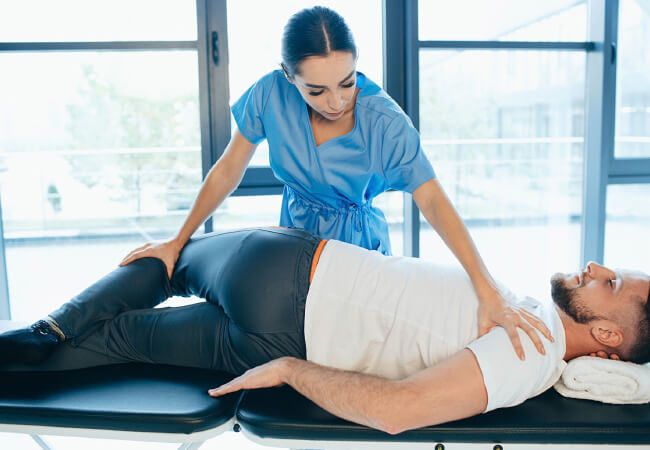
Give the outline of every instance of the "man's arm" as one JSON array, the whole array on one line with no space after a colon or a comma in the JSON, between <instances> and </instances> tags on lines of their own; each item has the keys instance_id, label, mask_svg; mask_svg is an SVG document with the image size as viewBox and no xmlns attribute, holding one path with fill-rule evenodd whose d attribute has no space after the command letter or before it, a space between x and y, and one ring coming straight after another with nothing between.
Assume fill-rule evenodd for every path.
<instances>
[{"instance_id":1,"label":"man's arm","mask_svg":"<svg viewBox=\"0 0 650 450\"><path fill-rule=\"evenodd\" d=\"M337 416L393 434L407 430L469 417L484 411L487 405L487 394L479 365L471 351L464 349L443 362L401 380L390 380L375 376L329 368L310 362L293 358L281 358L250 370L241 376L218 388L209 391L210 395L216 396L243 389L250 389L275 386L286 383L327 411Z\"/></svg>"}]
</instances>

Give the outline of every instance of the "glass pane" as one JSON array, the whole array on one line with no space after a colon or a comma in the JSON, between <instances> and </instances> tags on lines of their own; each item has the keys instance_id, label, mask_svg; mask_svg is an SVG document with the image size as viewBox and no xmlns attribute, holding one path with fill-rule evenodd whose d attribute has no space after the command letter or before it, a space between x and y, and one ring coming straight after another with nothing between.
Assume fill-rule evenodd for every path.
<instances>
[{"instance_id":1,"label":"glass pane","mask_svg":"<svg viewBox=\"0 0 650 450\"><path fill-rule=\"evenodd\" d=\"M84 286L96 275L95 268L105 273L107 265L114 265L135 243L170 235L180 226L201 182L201 167L197 59L196 51L180 52L94 53L6 53L0 55L0 67L12 67L12 71L0 71L0 163L8 169L0 174L4 228L7 245L10 295L15 308L40 308L40 302L63 301L56 290L69 288L56 280L59 275L79 273L78 281ZM43 277L38 284L25 276L36 269Z\"/></svg>"},{"instance_id":2,"label":"glass pane","mask_svg":"<svg viewBox=\"0 0 650 450\"><path fill-rule=\"evenodd\" d=\"M284 26L292 14L304 8L320 5L332 8L343 16L353 32L359 52L357 69L379 84L382 85L382 9L380 0L361 0L357 1L337 0L327 1L279 0L271 2L262 0L239 0L228 3L229 62L230 77L230 100L233 104L249 86L266 73L279 67L281 60L281 39ZM268 147L265 141L260 144L252 161L252 165L268 165ZM230 121L234 130L236 126L234 119ZM251 39L253 29L256 37Z\"/></svg>"},{"instance_id":3,"label":"glass pane","mask_svg":"<svg viewBox=\"0 0 650 450\"><path fill-rule=\"evenodd\" d=\"M641 270L650 274L650 211L648 207L650 196L650 185L608 185L607 190L607 202L605 248L604 261L608 267Z\"/></svg>"},{"instance_id":4,"label":"glass pane","mask_svg":"<svg viewBox=\"0 0 650 450\"><path fill-rule=\"evenodd\" d=\"M547 294L548 278L538 274L575 269L578 264L580 244L579 238L582 197L583 132L585 55L581 53L525 51L422 51L420 57L420 126L423 146L435 169L442 185L468 227L493 275L515 288L522 287L529 295L534 289L542 295ZM424 224L421 240L421 254L426 258L439 258L447 252L431 235L430 227ZM449 254L443 258L454 258Z\"/></svg>"},{"instance_id":5,"label":"glass pane","mask_svg":"<svg viewBox=\"0 0 650 450\"><path fill-rule=\"evenodd\" d=\"M8 170L4 173L3 208L5 231L9 236L89 234L136 232L163 232L177 227L201 181L201 170L197 60L196 51L178 52L96 53L7 53L0 55L0 65L14 69L0 73L0 157Z\"/></svg>"},{"instance_id":6,"label":"glass pane","mask_svg":"<svg viewBox=\"0 0 650 450\"><path fill-rule=\"evenodd\" d=\"M0 42L59 42L163 40L197 40L196 2L192 0L113 0L109 2L97 0L31 0L27 2L13 1L0 2Z\"/></svg>"},{"instance_id":7,"label":"glass pane","mask_svg":"<svg viewBox=\"0 0 650 450\"><path fill-rule=\"evenodd\" d=\"M403 205L404 194L399 191L390 191L380 195L373 201L373 205L379 208L385 214L389 228L389 234L392 252L393 255L403 255L404 218Z\"/></svg>"},{"instance_id":8,"label":"glass pane","mask_svg":"<svg viewBox=\"0 0 650 450\"><path fill-rule=\"evenodd\" d=\"M112 270L127 253L151 239L151 234L122 233L108 233L101 235L87 236L82 239L72 236L55 239L42 236L19 237L11 234L7 236L6 245L7 261L12 315L12 319L27 322L47 314L98 279ZM258 226L278 225L281 195L258 197L229 197L214 215L214 230L221 231ZM34 273L38 273L38 283L34 283ZM2 191L4 200L7 186L5 184ZM171 235L172 230L168 230L164 237Z\"/></svg>"},{"instance_id":9,"label":"glass pane","mask_svg":"<svg viewBox=\"0 0 650 450\"><path fill-rule=\"evenodd\" d=\"M266 196L232 196L224 200L223 204L219 207L213 215L213 227L214 231L224 231L241 228L256 227L277 226L279 223L282 199L282 195L268 195Z\"/></svg>"},{"instance_id":10,"label":"glass pane","mask_svg":"<svg viewBox=\"0 0 650 450\"><path fill-rule=\"evenodd\" d=\"M419 40L497 40L530 41L586 41L587 8L586 1L566 0L493 0L489 1L479 0L420 0L418 4Z\"/></svg>"},{"instance_id":11,"label":"glass pane","mask_svg":"<svg viewBox=\"0 0 650 450\"><path fill-rule=\"evenodd\" d=\"M650 6L647 1L631 0L622 0L619 5L618 52L617 76L615 157L622 158L629 158L650 157Z\"/></svg>"}]
</instances>

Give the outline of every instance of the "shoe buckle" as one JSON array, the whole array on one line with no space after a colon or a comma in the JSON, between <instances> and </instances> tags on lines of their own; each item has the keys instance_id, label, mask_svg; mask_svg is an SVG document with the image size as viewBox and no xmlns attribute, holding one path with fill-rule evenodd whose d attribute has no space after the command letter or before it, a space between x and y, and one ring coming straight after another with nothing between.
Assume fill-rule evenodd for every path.
<instances>
[{"instance_id":1,"label":"shoe buckle","mask_svg":"<svg viewBox=\"0 0 650 450\"><path fill-rule=\"evenodd\" d=\"M40 322L39 322L33 327L39 334L44 335L48 335L49 333L49 331L44 323Z\"/></svg>"}]
</instances>

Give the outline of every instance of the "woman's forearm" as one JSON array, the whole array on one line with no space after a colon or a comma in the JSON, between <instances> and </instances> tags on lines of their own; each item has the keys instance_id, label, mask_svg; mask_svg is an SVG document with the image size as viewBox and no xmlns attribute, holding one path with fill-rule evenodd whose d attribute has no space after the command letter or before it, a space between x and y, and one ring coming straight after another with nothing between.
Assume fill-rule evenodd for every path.
<instances>
[{"instance_id":1,"label":"woman's forearm","mask_svg":"<svg viewBox=\"0 0 650 450\"><path fill-rule=\"evenodd\" d=\"M496 285L482 259L469 233L462 220L440 186L434 179L419 187L413 194L414 199L425 217L459 261L469 276L479 297L483 298L484 293L497 290Z\"/></svg>"},{"instance_id":2,"label":"woman's forearm","mask_svg":"<svg viewBox=\"0 0 650 450\"><path fill-rule=\"evenodd\" d=\"M181 228L174 238L178 248L182 248L199 226L205 221L238 186L254 153L256 146L245 139L237 129L221 158L216 162L207 175L195 199L188 215Z\"/></svg>"},{"instance_id":3,"label":"woman's forearm","mask_svg":"<svg viewBox=\"0 0 650 450\"><path fill-rule=\"evenodd\" d=\"M174 238L179 247L182 248L196 230L221 204L234 190L241 180L241 176L236 179L228 175L225 170L218 161L213 167L208 174L199 191L195 199L188 215L179 231Z\"/></svg>"},{"instance_id":4,"label":"woman's forearm","mask_svg":"<svg viewBox=\"0 0 650 450\"><path fill-rule=\"evenodd\" d=\"M418 206L425 217L438 233L460 262L469 276L480 303L478 319L478 326L479 336L488 332L493 326L498 325L505 329L519 358L523 360L525 356L524 350L517 329L521 328L535 344L541 354L545 353L543 344L539 338L537 330L552 341L550 332L544 323L539 318L520 312L508 305L499 290L497 285L487 269L476 247L460 217L453 207L440 186L434 179L415 190L413 196Z\"/></svg>"}]
</instances>

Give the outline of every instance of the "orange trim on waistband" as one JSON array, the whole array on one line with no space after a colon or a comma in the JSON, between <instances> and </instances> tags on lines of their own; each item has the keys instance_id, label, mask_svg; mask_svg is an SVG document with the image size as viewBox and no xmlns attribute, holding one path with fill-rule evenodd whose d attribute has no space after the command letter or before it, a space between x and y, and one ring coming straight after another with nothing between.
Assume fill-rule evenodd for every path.
<instances>
[{"instance_id":1,"label":"orange trim on waistband","mask_svg":"<svg viewBox=\"0 0 650 450\"><path fill-rule=\"evenodd\" d=\"M319 242L319 243L314 254L312 261L310 276L309 280L311 285L318 263L319 259L327 241L328 240L324 239Z\"/></svg>"}]
</instances>

